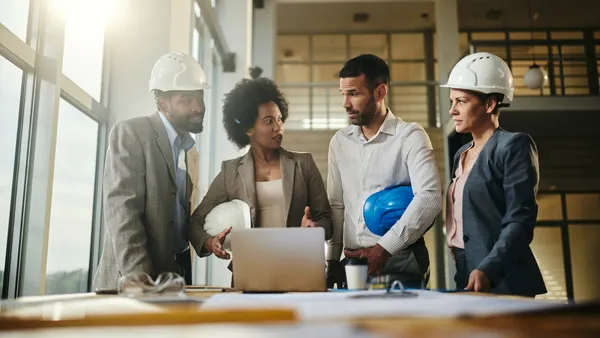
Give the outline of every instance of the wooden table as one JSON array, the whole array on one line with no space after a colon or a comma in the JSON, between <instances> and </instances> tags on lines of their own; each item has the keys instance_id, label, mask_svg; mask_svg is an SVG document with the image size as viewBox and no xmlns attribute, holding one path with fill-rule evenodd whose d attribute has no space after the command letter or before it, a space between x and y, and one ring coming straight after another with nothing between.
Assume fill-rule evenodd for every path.
<instances>
[{"instance_id":1,"label":"wooden table","mask_svg":"<svg viewBox=\"0 0 600 338\"><path fill-rule=\"evenodd\" d=\"M345 321L362 330L381 334L387 337L513 337L600 337L600 302L586 306L523 315L465 318L418 318L396 317L360 319L353 319ZM31 319L21 320L0 318L0 335L2 330L42 327L93 326L178 325L205 323L227 323L236 322L266 325L273 323L293 323L299 320L293 311L276 309L261 311L204 311L195 304L163 304L159 306L169 311L155 314L135 314L91 317L64 321L53 321ZM102 297L116 297L114 296L97 296L93 294L71 295L71 301ZM212 292L197 292L189 291L189 295L200 298L206 298L216 294ZM20 299L24 303L43 300L43 298L29 298ZM70 299L68 295L55 298L56 299Z\"/></svg>"}]
</instances>

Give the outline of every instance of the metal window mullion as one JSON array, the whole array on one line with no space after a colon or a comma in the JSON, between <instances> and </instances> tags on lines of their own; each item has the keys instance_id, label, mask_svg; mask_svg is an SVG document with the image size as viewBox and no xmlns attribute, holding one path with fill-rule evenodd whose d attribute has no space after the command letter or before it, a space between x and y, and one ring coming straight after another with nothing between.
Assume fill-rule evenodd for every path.
<instances>
[{"instance_id":1,"label":"metal window mullion","mask_svg":"<svg viewBox=\"0 0 600 338\"><path fill-rule=\"evenodd\" d=\"M60 84L61 68L64 45L64 22L53 17L46 10L42 10L40 17L40 39L37 44L39 52L36 59L35 80L33 97L32 112L34 124L31 137L32 142L28 150L28 166L23 219L23 240L17 285L17 296L45 294L46 265L49 231L52 191L60 93Z\"/></svg>"},{"instance_id":2,"label":"metal window mullion","mask_svg":"<svg viewBox=\"0 0 600 338\"><path fill-rule=\"evenodd\" d=\"M597 56L596 51L596 46L594 42L594 34L593 30L587 29L584 32L585 56L585 60L587 68L587 73L589 93L591 95L596 95L600 92L598 80Z\"/></svg>"},{"instance_id":3,"label":"metal window mullion","mask_svg":"<svg viewBox=\"0 0 600 338\"><path fill-rule=\"evenodd\" d=\"M32 118L35 76L34 74L37 43L39 39L40 9L39 0L30 0L28 17L27 40L29 44L22 41L4 26L0 23L0 54L23 70L21 89L15 150L13 178L9 214L6 253L1 298L18 298L19 277L21 273L22 249L24 238L24 219L25 201L29 160L28 156L31 140Z\"/></svg>"},{"instance_id":4,"label":"metal window mullion","mask_svg":"<svg viewBox=\"0 0 600 338\"><path fill-rule=\"evenodd\" d=\"M0 23L0 55L16 65L20 68L28 71L32 71L35 65L35 51L7 28Z\"/></svg>"},{"instance_id":5,"label":"metal window mullion","mask_svg":"<svg viewBox=\"0 0 600 338\"><path fill-rule=\"evenodd\" d=\"M559 66L559 73L562 96L566 96L566 90L564 80L564 72L562 54L562 45L558 44L560 45L557 45L558 52Z\"/></svg>"},{"instance_id":6,"label":"metal window mullion","mask_svg":"<svg viewBox=\"0 0 600 338\"><path fill-rule=\"evenodd\" d=\"M110 93L110 74L112 63L111 56L111 44L115 35L110 34L111 30L107 30L108 34L105 34L104 41L102 69L102 79L100 101L92 100L91 117L99 121L96 154L96 167L94 189L93 211L90 254L90 258L88 266L88 291L91 291L92 287L93 277L97 268L101 254L104 233L103 202L103 196L102 191L105 156L107 145L108 135L111 127L110 122L110 113L108 109L108 105Z\"/></svg>"},{"instance_id":7,"label":"metal window mullion","mask_svg":"<svg viewBox=\"0 0 600 338\"><path fill-rule=\"evenodd\" d=\"M15 158L11 196L11 205L8 223L7 243L2 298L14 298L18 297L18 283L20 274L21 250L24 239L24 225L25 194L27 183L27 175L29 164L29 157L28 155L31 142L32 114L35 78L33 73L24 73L22 83L21 98L17 131Z\"/></svg>"},{"instance_id":8,"label":"metal window mullion","mask_svg":"<svg viewBox=\"0 0 600 338\"><path fill-rule=\"evenodd\" d=\"M550 91L550 96L556 96L556 92L555 71L555 65L553 49L553 45L554 44L551 43L547 44L548 56L548 75ZM548 40L550 39L550 32L546 31L546 35Z\"/></svg>"},{"instance_id":9,"label":"metal window mullion","mask_svg":"<svg viewBox=\"0 0 600 338\"><path fill-rule=\"evenodd\" d=\"M569 230L566 196L565 192L560 194L561 200L562 213L563 221L561 225L561 241L563 252L563 263L564 269L567 298L570 304L574 301L573 277L572 273L570 245Z\"/></svg>"},{"instance_id":10,"label":"metal window mullion","mask_svg":"<svg viewBox=\"0 0 600 338\"><path fill-rule=\"evenodd\" d=\"M213 8L210 2L206 0L200 0L198 3L200 7L203 20L211 35L214 40L214 43L216 50L220 57L222 67L224 72L235 72L235 53L230 49L223 32L219 24L218 15L218 4L217 8Z\"/></svg>"},{"instance_id":11,"label":"metal window mullion","mask_svg":"<svg viewBox=\"0 0 600 338\"><path fill-rule=\"evenodd\" d=\"M105 154L108 132L107 123L99 123L98 129L96 153L96 159L93 207L91 236L90 241L90 251L88 269L87 291L91 291L92 287L93 277L97 268L101 253L102 238L104 232L102 224L103 218L102 212L103 198L102 190Z\"/></svg>"}]
</instances>

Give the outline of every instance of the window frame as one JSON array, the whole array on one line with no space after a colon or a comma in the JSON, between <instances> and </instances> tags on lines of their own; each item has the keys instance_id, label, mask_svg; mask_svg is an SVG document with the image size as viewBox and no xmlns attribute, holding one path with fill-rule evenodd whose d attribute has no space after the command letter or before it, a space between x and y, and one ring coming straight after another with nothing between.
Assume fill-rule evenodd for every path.
<instances>
[{"instance_id":1,"label":"window frame","mask_svg":"<svg viewBox=\"0 0 600 338\"><path fill-rule=\"evenodd\" d=\"M15 168L9 213L9 226L2 298L15 298L21 296L45 294L45 277L54 165L58 118L58 104L61 97L98 123L98 136L96 152L96 165L91 238L88 286L89 291L99 259L102 234L102 204L101 191L109 114L107 110L110 61L108 57L110 48L105 35L103 53L103 66L100 101L95 99L62 73L62 56L64 48L65 23L43 10L46 0L30 0L27 39L23 41L0 23L0 55L23 70L23 76L19 110L18 139L15 157ZM45 208L33 208L43 204Z\"/></svg>"}]
</instances>

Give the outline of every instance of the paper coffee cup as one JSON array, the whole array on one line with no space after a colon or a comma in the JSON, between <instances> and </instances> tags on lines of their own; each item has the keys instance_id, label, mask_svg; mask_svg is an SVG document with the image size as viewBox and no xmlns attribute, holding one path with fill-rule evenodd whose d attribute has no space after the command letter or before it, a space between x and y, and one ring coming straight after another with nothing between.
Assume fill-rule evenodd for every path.
<instances>
[{"instance_id":1,"label":"paper coffee cup","mask_svg":"<svg viewBox=\"0 0 600 338\"><path fill-rule=\"evenodd\" d=\"M368 261L365 257L361 259L349 259L345 267L346 274L347 286L348 290L363 290L367 289L367 283Z\"/></svg>"}]
</instances>

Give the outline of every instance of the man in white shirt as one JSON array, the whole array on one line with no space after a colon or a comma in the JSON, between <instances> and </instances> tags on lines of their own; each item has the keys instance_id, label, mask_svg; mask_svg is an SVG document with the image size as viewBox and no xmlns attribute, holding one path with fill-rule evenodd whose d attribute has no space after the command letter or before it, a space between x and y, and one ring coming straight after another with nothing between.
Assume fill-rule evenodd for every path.
<instances>
[{"instance_id":1,"label":"man in white shirt","mask_svg":"<svg viewBox=\"0 0 600 338\"><path fill-rule=\"evenodd\" d=\"M419 287L426 282L429 268L428 252L423 239L423 234L431 226L442 207L442 196L441 183L431 143L424 129L418 123L407 123L394 116L385 103L390 80L389 66L377 56L367 54L350 59L340 71L340 90L344 98L343 106L346 110L352 125L337 132L329 143L328 195L333 213L333 237L328 243L327 257L328 267L328 287L341 282L338 272L343 272L343 263L339 262L342 250L347 258L368 258L369 276L388 275L408 286ZM380 237L367 230L363 217L363 204L369 196L388 187L402 184L412 186L414 198L402 216L386 234Z\"/></svg>"}]
</instances>

